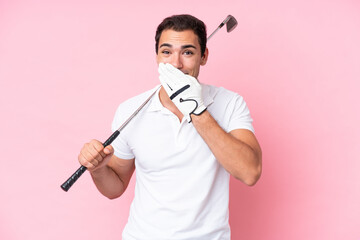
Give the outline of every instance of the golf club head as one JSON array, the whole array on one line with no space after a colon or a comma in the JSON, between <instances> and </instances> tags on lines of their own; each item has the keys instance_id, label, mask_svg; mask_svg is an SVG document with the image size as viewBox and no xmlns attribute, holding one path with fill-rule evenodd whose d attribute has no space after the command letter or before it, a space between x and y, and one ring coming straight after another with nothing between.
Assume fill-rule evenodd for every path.
<instances>
[{"instance_id":1,"label":"golf club head","mask_svg":"<svg viewBox=\"0 0 360 240\"><path fill-rule=\"evenodd\" d=\"M235 29L238 24L237 20L231 15L228 15L226 25L227 31L228 33Z\"/></svg>"},{"instance_id":2,"label":"golf club head","mask_svg":"<svg viewBox=\"0 0 360 240\"><path fill-rule=\"evenodd\" d=\"M218 27L210 36L208 36L207 40L208 40L220 29L226 24L227 31L228 33L232 31L236 28L237 24L238 24L236 19L231 15L228 15L226 18Z\"/></svg>"}]
</instances>

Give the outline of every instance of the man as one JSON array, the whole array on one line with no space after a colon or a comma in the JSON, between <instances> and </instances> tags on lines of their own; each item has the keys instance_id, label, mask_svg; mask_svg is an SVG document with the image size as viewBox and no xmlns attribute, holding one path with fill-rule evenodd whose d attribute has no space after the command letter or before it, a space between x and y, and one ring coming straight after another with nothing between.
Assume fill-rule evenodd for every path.
<instances>
[{"instance_id":1,"label":"man","mask_svg":"<svg viewBox=\"0 0 360 240\"><path fill-rule=\"evenodd\" d=\"M247 185L254 185L261 175L261 152L260 147L253 133L252 120L245 102L239 95L224 89L199 83L197 79L201 66L206 64L209 52L206 46L206 28L203 22L189 15L177 15L165 19L158 27L156 34L156 60L159 66L159 78L162 86L150 101L122 132L112 145L104 148L101 142L94 140L84 145L79 156L79 162L89 170L96 186L101 193L111 199L121 196L128 186L131 177L136 167L136 182L134 199L131 205L129 219L123 233L123 240L144 239L164 240L177 239L201 239L206 240L230 239L230 230L228 222L229 173ZM119 106L113 122L113 130L117 129L136 108L151 94L152 90L130 99Z\"/></svg>"}]
</instances>

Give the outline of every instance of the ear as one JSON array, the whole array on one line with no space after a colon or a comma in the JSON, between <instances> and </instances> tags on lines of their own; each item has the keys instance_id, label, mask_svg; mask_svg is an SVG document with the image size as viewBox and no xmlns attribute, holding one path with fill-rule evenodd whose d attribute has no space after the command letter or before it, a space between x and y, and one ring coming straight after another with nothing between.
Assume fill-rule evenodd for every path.
<instances>
[{"instance_id":1,"label":"ear","mask_svg":"<svg viewBox=\"0 0 360 240\"><path fill-rule=\"evenodd\" d=\"M208 48L206 48L204 54L201 58L201 62L200 65L202 66L206 64L208 57L209 53Z\"/></svg>"}]
</instances>

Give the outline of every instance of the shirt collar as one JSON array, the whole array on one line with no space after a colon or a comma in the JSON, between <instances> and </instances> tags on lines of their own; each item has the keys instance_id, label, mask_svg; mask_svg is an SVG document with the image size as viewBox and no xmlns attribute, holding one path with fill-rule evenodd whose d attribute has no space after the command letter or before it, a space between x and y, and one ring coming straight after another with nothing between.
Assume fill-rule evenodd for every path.
<instances>
[{"instance_id":1,"label":"shirt collar","mask_svg":"<svg viewBox=\"0 0 360 240\"><path fill-rule=\"evenodd\" d=\"M154 111L160 111L163 107L160 101L159 94L160 88L161 90L160 85L157 85L154 89L154 91L157 87L158 89L152 99L149 104L149 108L148 106L147 111L151 112Z\"/></svg>"},{"instance_id":2,"label":"shirt collar","mask_svg":"<svg viewBox=\"0 0 360 240\"><path fill-rule=\"evenodd\" d=\"M211 86L205 84L201 84L202 88L202 95L205 107L207 107L211 104L212 104L217 91L216 91L210 87ZM154 89L159 88L156 92L152 100L150 101L149 106L147 109L148 112L157 111L161 111L165 107L161 104L159 96L159 92L161 88L158 87L161 85L157 85Z\"/></svg>"}]
</instances>

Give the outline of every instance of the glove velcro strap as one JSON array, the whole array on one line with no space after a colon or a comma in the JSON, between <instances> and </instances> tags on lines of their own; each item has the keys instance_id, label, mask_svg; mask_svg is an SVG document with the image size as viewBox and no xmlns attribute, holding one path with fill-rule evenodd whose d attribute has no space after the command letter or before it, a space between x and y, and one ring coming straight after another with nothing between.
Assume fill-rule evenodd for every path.
<instances>
[{"instance_id":1,"label":"glove velcro strap","mask_svg":"<svg viewBox=\"0 0 360 240\"><path fill-rule=\"evenodd\" d=\"M187 89L190 88L190 85L188 85L190 84L186 85L178 90L170 96L171 101L172 100L181 93Z\"/></svg>"}]
</instances>

